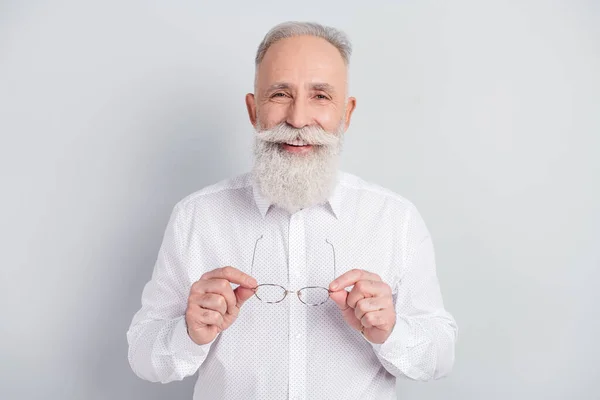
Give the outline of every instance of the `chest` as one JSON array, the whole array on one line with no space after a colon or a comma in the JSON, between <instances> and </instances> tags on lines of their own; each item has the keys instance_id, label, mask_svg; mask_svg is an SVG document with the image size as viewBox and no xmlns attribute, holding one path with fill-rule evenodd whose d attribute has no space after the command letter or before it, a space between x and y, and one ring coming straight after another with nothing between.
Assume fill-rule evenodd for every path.
<instances>
[{"instance_id":1,"label":"chest","mask_svg":"<svg viewBox=\"0 0 600 400\"><path fill-rule=\"evenodd\" d=\"M259 283L269 283L281 285L290 290L296 290L305 286L326 286L337 277L354 268L367 270L378 274L392 287L399 270L403 267L394 227L389 220L376 215L348 215L336 217L324 209L303 210L290 216L281 210L271 209L265 218L259 215L251 217L232 216L229 220L221 221L217 224L206 223L192 235L189 251L189 282L194 282L206 271L225 266L232 266L256 278Z\"/></svg>"}]
</instances>

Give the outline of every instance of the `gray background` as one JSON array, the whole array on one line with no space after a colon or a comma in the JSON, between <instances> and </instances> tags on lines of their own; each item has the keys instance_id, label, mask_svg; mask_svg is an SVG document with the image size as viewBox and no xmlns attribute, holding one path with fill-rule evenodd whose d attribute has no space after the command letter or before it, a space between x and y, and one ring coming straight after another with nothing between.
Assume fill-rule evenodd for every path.
<instances>
[{"instance_id":1,"label":"gray background","mask_svg":"<svg viewBox=\"0 0 600 400\"><path fill-rule=\"evenodd\" d=\"M343 28L352 37L355 48L351 71L351 92L359 102L346 141L343 168L402 194L418 206L432 232L445 304L457 319L460 329L456 363L452 376L429 384L399 380L398 391L400 399L600 399L598 284L600 280L600 7L598 1L376 1L228 2L174 1L158 3L113 0L100 2L0 1L0 145L2 265L0 269L0 399L191 399L194 378L165 385L143 382L129 369L125 331L140 303L141 289L150 276L171 208L186 194L251 168L252 131L244 107L244 95L252 90L254 52L264 33L275 24L288 19L313 20Z\"/></svg>"}]
</instances>

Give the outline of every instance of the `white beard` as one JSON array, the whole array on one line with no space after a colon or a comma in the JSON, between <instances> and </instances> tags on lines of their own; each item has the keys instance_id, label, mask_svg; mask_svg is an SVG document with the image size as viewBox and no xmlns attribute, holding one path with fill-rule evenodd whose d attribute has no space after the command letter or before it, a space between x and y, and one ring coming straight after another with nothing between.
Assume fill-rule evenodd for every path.
<instances>
[{"instance_id":1,"label":"white beard","mask_svg":"<svg viewBox=\"0 0 600 400\"><path fill-rule=\"evenodd\" d=\"M252 170L252 174L262 195L276 205L286 210L292 214L301 209L326 202L333 192L337 183L339 160L343 142L343 120L335 133L328 133L318 126L309 126L299 129L293 128L284 122L268 130L262 130L258 123L256 127L254 147L255 164ZM297 154L288 152L282 148L279 143L292 141L296 139L300 139L313 146L307 154Z\"/></svg>"}]
</instances>

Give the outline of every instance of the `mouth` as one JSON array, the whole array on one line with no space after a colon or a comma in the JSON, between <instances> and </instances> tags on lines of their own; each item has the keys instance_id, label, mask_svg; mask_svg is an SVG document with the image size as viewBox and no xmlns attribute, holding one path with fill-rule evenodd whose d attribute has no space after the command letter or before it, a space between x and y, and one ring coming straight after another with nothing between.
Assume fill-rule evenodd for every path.
<instances>
[{"instance_id":1,"label":"mouth","mask_svg":"<svg viewBox=\"0 0 600 400\"><path fill-rule=\"evenodd\" d=\"M300 140L293 140L295 141L285 142L279 143L279 144L283 150L293 153L303 153L307 152L311 150L313 146L312 145Z\"/></svg>"},{"instance_id":2,"label":"mouth","mask_svg":"<svg viewBox=\"0 0 600 400\"><path fill-rule=\"evenodd\" d=\"M290 146L299 147L310 146L310 144L306 143L306 142L299 139L294 139L296 140L285 142L280 143L282 144L286 144Z\"/></svg>"}]
</instances>

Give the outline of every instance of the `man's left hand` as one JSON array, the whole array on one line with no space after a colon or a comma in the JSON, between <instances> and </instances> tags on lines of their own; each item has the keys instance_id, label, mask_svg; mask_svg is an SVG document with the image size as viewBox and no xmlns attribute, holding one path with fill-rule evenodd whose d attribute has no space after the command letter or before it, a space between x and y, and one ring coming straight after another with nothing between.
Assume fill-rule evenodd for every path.
<instances>
[{"instance_id":1,"label":"man's left hand","mask_svg":"<svg viewBox=\"0 0 600 400\"><path fill-rule=\"evenodd\" d=\"M353 269L336 278L328 287L331 291L330 296L340 309L346 322L355 329L362 332L366 339L373 343L383 343L389 336L396 322L396 315L390 286L381 280L380 276L374 273L358 269ZM349 292L344 288L354 285L353 289Z\"/></svg>"}]
</instances>

